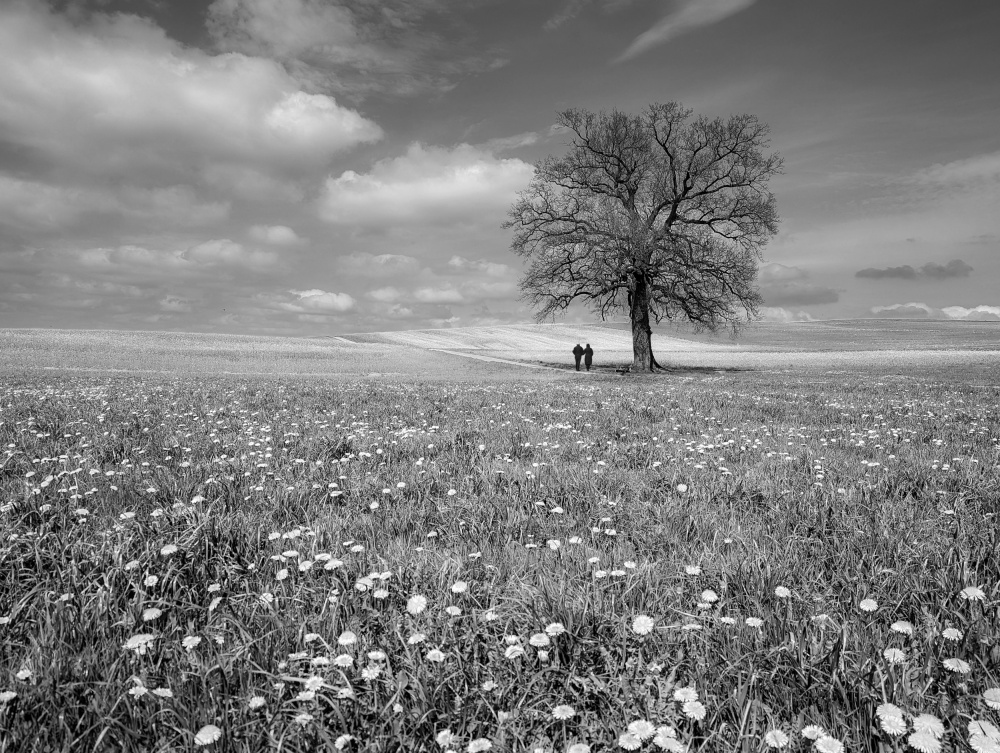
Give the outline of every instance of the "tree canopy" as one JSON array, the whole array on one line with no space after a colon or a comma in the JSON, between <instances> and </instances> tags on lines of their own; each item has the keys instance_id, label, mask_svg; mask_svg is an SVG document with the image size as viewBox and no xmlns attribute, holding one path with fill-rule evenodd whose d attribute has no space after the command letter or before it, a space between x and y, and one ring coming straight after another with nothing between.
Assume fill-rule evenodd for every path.
<instances>
[{"instance_id":1,"label":"tree canopy","mask_svg":"<svg viewBox=\"0 0 1000 753\"><path fill-rule=\"evenodd\" d=\"M513 230L512 251L531 260L519 287L541 320L555 316L576 300L584 301L603 318L627 310L632 324L634 369L651 370L658 366L652 353L650 321L684 320L713 331L726 325L733 328L756 317L762 300L754 284L763 246L777 231L776 201L766 184L782 168L780 156L769 152L768 127L752 115L734 115L726 120L697 117L677 103L653 104L641 115L616 111L596 113L573 109L560 113L557 121L573 135L568 153L541 161L531 182L511 208L505 227Z\"/></svg>"}]
</instances>

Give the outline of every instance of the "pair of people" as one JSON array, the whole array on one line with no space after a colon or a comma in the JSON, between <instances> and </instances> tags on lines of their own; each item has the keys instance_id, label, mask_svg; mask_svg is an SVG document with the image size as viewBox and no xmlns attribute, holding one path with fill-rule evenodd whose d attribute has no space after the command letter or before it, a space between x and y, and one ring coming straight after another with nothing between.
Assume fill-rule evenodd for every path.
<instances>
[{"instance_id":1,"label":"pair of people","mask_svg":"<svg viewBox=\"0 0 1000 753\"><path fill-rule=\"evenodd\" d=\"M587 371L590 371L593 360L593 356L594 352L589 343L587 343L585 348L582 347L578 342L572 351L575 359L576 370L579 371L582 357Z\"/></svg>"}]
</instances>

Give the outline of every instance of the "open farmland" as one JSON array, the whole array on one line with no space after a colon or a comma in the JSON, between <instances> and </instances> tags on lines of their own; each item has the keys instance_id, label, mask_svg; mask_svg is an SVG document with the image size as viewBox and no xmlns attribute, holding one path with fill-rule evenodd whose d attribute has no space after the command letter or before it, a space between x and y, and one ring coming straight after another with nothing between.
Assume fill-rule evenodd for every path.
<instances>
[{"instance_id":1,"label":"open farmland","mask_svg":"<svg viewBox=\"0 0 1000 753\"><path fill-rule=\"evenodd\" d=\"M1000 422L994 353L906 353L871 364L803 353L750 353L740 370L716 372L698 360L668 375L633 377L505 367L398 344L351 376L348 343L268 339L203 340L143 333L132 351L100 352L133 336L105 333L61 346L76 356L66 369L22 331L6 331L0 398L0 750L559 751L664 750L989 751L1000 720ZM427 354L427 378L397 366L392 353ZM328 380L320 368L339 362Z\"/></svg>"}]
</instances>

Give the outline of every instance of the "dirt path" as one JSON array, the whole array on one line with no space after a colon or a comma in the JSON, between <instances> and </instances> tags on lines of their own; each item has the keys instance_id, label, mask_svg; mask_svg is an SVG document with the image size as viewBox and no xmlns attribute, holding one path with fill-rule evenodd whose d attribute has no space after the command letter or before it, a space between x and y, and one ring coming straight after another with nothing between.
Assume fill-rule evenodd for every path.
<instances>
[{"instance_id":1,"label":"dirt path","mask_svg":"<svg viewBox=\"0 0 1000 753\"><path fill-rule=\"evenodd\" d=\"M557 371L565 374L569 370L549 366L527 363L522 361L512 360L489 356L480 355L468 352L448 350L437 348L429 348L428 350L481 361L503 363L515 365L522 367Z\"/></svg>"}]
</instances>

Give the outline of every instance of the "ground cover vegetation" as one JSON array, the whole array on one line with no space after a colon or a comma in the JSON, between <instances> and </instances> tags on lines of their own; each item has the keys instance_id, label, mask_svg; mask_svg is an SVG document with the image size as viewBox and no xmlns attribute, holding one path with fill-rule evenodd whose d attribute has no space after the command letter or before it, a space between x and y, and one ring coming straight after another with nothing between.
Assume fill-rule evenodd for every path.
<instances>
[{"instance_id":1,"label":"ground cover vegetation","mask_svg":"<svg viewBox=\"0 0 1000 753\"><path fill-rule=\"evenodd\" d=\"M0 750L567 751L994 751L1000 749L1000 592L997 388L888 377L739 373L726 376L418 384L118 376L7 378L0 393Z\"/></svg>"}]
</instances>

